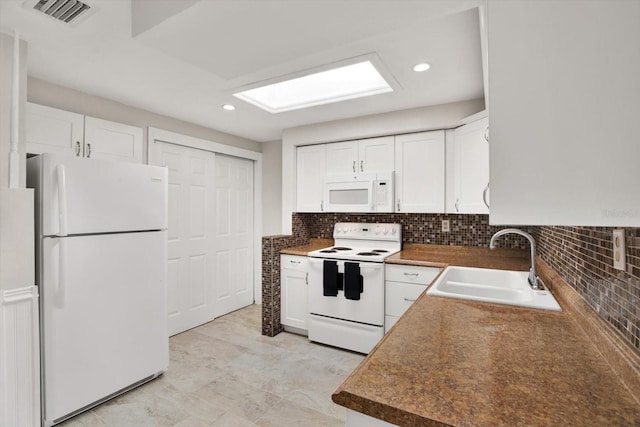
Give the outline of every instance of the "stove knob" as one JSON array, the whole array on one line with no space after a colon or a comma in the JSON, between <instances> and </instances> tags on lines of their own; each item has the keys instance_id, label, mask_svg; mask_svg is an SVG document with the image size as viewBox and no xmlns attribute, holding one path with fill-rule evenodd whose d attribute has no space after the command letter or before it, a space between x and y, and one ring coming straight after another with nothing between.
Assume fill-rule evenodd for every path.
<instances>
[{"instance_id":1,"label":"stove knob","mask_svg":"<svg viewBox=\"0 0 640 427\"><path fill-rule=\"evenodd\" d=\"M386 227L385 229L384 227L383 232L385 235L388 234L388 230L389 231Z\"/></svg>"},{"instance_id":2,"label":"stove knob","mask_svg":"<svg viewBox=\"0 0 640 427\"><path fill-rule=\"evenodd\" d=\"M380 234L380 229L381 231L380 227L376 227L375 230L375 234Z\"/></svg>"},{"instance_id":3,"label":"stove knob","mask_svg":"<svg viewBox=\"0 0 640 427\"><path fill-rule=\"evenodd\" d=\"M393 228L392 227L391 232L394 236L396 234L396 230L397 229Z\"/></svg>"}]
</instances>

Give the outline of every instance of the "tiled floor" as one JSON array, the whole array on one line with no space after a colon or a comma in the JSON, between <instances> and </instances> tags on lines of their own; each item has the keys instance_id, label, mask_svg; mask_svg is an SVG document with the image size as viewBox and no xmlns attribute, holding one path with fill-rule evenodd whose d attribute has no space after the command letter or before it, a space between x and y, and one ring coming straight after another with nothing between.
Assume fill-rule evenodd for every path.
<instances>
[{"instance_id":1,"label":"tiled floor","mask_svg":"<svg viewBox=\"0 0 640 427\"><path fill-rule=\"evenodd\" d=\"M363 358L361 355L311 343L304 337L287 333L271 338L261 335L261 306L253 305L217 319L212 322L170 338L170 368L162 377L59 425L66 427L118 427L169 426L184 427L217 426L249 427L260 426L344 426L345 409L331 402L331 395Z\"/></svg>"}]
</instances>

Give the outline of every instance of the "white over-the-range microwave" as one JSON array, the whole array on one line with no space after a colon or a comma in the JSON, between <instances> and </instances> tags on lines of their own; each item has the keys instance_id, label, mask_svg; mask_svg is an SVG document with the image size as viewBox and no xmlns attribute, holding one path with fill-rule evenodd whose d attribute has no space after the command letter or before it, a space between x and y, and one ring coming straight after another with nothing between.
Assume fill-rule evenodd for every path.
<instances>
[{"instance_id":1,"label":"white over-the-range microwave","mask_svg":"<svg viewBox=\"0 0 640 427\"><path fill-rule=\"evenodd\" d=\"M394 171L382 172L360 173L327 176L324 182L324 212L365 212L392 213L394 205Z\"/></svg>"}]
</instances>

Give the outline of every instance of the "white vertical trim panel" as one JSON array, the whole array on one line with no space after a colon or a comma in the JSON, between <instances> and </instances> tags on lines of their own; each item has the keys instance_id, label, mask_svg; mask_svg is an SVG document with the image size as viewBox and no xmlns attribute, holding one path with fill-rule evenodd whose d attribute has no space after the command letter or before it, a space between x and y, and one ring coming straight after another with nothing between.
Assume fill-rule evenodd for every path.
<instances>
[{"instance_id":1,"label":"white vertical trim panel","mask_svg":"<svg viewBox=\"0 0 640 427\"><path fill-rule=\"evenodd\" d=\"M40 385L39 340L38 291L36 286L0 291L0 427L21 426L40 426Z\"/></svg>"}]
</instances>

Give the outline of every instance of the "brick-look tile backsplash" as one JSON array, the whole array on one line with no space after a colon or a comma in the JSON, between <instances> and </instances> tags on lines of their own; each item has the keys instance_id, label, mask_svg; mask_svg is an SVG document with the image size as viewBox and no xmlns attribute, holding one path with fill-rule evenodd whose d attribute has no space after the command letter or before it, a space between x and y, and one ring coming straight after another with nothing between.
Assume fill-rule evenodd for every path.
<instances>
[{"instance_id":1,"label":"brick-look tile backsplash","mask_svg":"<svg viewBox=\"0 0 640 427\"><path fill-rule=\"evenodd\" d=\"M283 328L280 322L281 316L280 271L280 251L286 248L304 245L309 241L309 236L305 234L303 228L294 219L294 234L290 236L282 235L262 237L262 334L268 336L274 336L281 332Z\"/></svg>"},{"instance_id":2,"label":"brick-look tile backsplash","mask_svg":"<svg viewBox=\"0 0 640 427\"><path fill-rule=\"evenodd\" d=\"M576 290L599 315L625 338L635 349L640 350L640 228L625 229L626 257L626 272L613 269L613 228L607 227L536 227L534 234L538 247L538 254L571 286Z\"/></svg>"},{"instance_id":3,"label":"brick-look tile backsplash","mask_svg":"<svg viewBox=\"0 0 640 427\"><path fill-rule=\"evenodd\" d=\"M363 214L329 213L293 213L295 235L297 222L303 227L302 231L310 237L323 238L333 238L333 227L336 222L389 223L398 223L402 224L403 243L413 243L443 245L488 247L491 236L499 230L508 227L500 226L489 226L489 215L457 214ZM498 245L502 247L526 249L529 247L526 239L516 235L507 235L500 238ZM450 232L441 232L442 220L450 220ZM534 227L518 226L525 231L532 232Z\"/></svg>"},{"instance_id":4,"label":"brick-look tile backsplash","mask_svg":"<svg viewBox=\"0 0 640 427\"><path fill-rule=\"evenodd\" d=\"M635 349L640 350L640 229L626 229L626 271L613 270L612 227L543 227L519 226L524 230L532 234L537 242L538 253L569 285L573 287L610 326L619 332ZM447 214L366 214L312 213L293 213L293 236L271 236L263 238L263 335L274 336L283 330L280 321L280 251L285 248L307 244L310 238L332 238L333 227L336 222L399 223L403 225L403 243L487 247L494 232L507 227L489 225L488 215ZM502 236L499 242L500 247L528 249L528 243L525 239L515 235ZM450 221L450 232L441 232L441 222L444 218Z\"/></svg>"}]
</instances>

